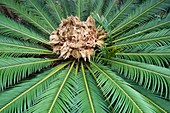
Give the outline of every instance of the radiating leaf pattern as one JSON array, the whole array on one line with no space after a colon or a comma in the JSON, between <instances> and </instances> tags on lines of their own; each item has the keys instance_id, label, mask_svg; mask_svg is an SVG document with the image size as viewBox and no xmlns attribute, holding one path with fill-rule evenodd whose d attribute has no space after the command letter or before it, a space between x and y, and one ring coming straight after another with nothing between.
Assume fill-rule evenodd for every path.
<instances>
[{"instance_id":1,"label":"radiating leaf pattern","mask_svg":"<svg viewBox=\"0 0 170 113\"><path fill-rule=\"evenodd\" d=\"M0 113L121 113L166 113L170 112L169 106L170 106L170 0L0 0ZM56 40L60 37L63 42L65 42L61 36L63 36L68 38L76 36L82 38L81 44L86 42L83 38L85 33L89 37L89 41L94 41L91 34L85 32L81 33L81 30L73 35L71 29L68 35L66 31L60 36L56 33L51 32L56 30L61 23L63 30L67 28L63 20L71 16L78 18L82 21L86 21L88 17L93 18L98 32L97 34L107 33L107 38L103 38L104 46L94 46L94 55L88 58L90 60L83 60L83 58L75 59L69 55L67 59L59 58L60 56L54 53L53 48L50 42L50 36L55 34ZM61 44L56 45L52 45L60 48ZM76 27L78 28L80 23L83 24L83 22L79 22ZM10 17L9 12L14 15ZM84 47L84 51L89 48ZM76 43L81 41L77 39ZM69 52L72 49L70 45ZM77 52L80 49L76 48Z\"/></svg>"}]
</instances>

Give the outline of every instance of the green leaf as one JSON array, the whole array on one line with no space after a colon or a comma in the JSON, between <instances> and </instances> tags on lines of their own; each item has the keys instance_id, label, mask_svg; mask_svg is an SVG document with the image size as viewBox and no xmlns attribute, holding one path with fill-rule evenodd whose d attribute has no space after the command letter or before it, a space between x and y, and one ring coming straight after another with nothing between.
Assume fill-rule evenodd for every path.
<instances>
[{"instance_id":1,"label":"green leaf","mask_svg":"<svg viewBox=\"0 0 170 113\"><path fill-rule=\"evenodd\" d=\"M19 84L17 88L16 86L15 88L8 91L8 93L4 92L0 93L1 95L1 100L5 100L0 102L0 112L5 113L10 113L10 112L14 113L21 112L27 108L27 106L30 106L35 98L36 98L36 96L40 95L43 91L44 90L49 86L50 81L54 79L55 76L57 76L57 72L62 69L71 62L67 62L63 64L61 64L57 66L51 70L43 73L41 74L37 77L33 79L27 81L27 82ZM26 102L26 104L24 104L24 107L23 107L23 103L24 103ZM8 97L9 98L4 98L4 97ZM9 95L11 96L7 96L7 94ZM4 103L1 103L2 102Z\"/></svg>"},{"instance_id":2,"label":"green leaf","mask_svg":"<svg viewBox=\"0 0 170 113\"><path fill-rule=\"evenodd\" d=\"M143 46L143 47L147 45L148 46L155 45L159 46L164 45L169 45L170 35L170 29L164 29L156 32L152 32L141 36L135 37L134 37L121 41L122 42L118 42L114 45L108 48L117 47L121 47L123 48L125 46L130 46L130 48L134 46Z\"/></svg>"},{"instance_id":3,"label":"green leaf","mask_svg":"<svg viewBox=\"0 0 170 113\"><path fill-rule=\"evenodd\" d=\"M122 3L120 7L121 8L117 8L118 6L117 7L115 6L117 9L115 9L117 11L113 11L109 16L110 17L107 17L109 21L109 24L108 25L112 26L116 26L117 25L123 20L125 19L123 18L126 18L128 14L132 9L133 8L134 8L133 2L135 1L133 0L128 0L126 1L124 2L126 3ZM110 4L112 4L111 2ZM112 24L113 23L115 24Z\"/></svg>"},{"instance_id":4,"label":"green leaf","mask_svg":"<svg viewBox=\"0 0 170 113\"><path fill-rule=\"evenodd\" d=\"M110 102L104 98L105 96L104 92L102 88L102 87L97 80L97 79L94 73L91 68L87 65L86 65L89 71L90 72L86 71L87 83L89 84L89 88L91 93L93 102L95 109L96 113L100 112L105 113L105 112L110 113L112 110L113 112L113 108L111 107L109 107L110 103Z\"/></svg>"},{"instance_id":5,"label":"green leaf","mask_svg":"<svg viewBox=\"0 0 170 113\"><path fill-rule=\"evenodd\" d=\"M95 20L96 22L97 20L97 25L98 27L97 28L101 27L100 26L104 27L104 28L107 33L108 37L110 37L110 30L111 30L109 25L108 27L108 23L107 19L103 16L99 16L99 14L97 13L92 13L92 15ZM112 42L111 40L110 42ZM99 24L99 25L98 26L98 24Z\"/></svg>"},{"instance_id":6,"label":"green leaf","mask_svg":"<svg viewBox=\"0 0 170 113\"><path fill-rule=\"evenodd\" d=\"M144 49L146 50L141 50L141 53L139 50L138 52L136 51L137 52L133 51L135 52L131 51L133 52L129 51L128 53L128 49L126 52L115 53L116 57L123 59L130 60L138 61L141 62L151 64L160 66L165 67L169 66L170 61L169 56L170 58L170 47L168 46L161 46L163 47L159 47L155 48L152 50L148 48Z\"/></svg>"},{"instance_id":7,"label":"green leaf","mask_svg":"<svg viewBox=\"0 0 170 113\"><path fill-rule=\"evenodd\" d=\"M49 10L51 11L49 12L51 16L52 15L54 21L56 21L56 23L60 24L61 20L63 16L63 9L61 8L61 4L58 3L60 2L56 2L55 0L50 0L46 1L47 5L46 3L47 7L45 7Z\"/></svg>"},{"instance_id":8,"label":"green leaf","mask_svg":"<svg viewBox=\"0 0 170 113\"><path fill-rule=\"evenodd\" d=\"M132 81L131 81L127 79L125 80L132 85L134 89L138 91L139 93L143 95L143 97L145 97L150 103L151 104L155 106L156 108L161 109L159 110L165 113L169 111L170 111L169 105L170 105L169 101L167 100L165 100L157 95L154 94L148 90L146 90L142 87L138 85Z\"/></svg>"},{"instance_id":9,"label":"green leaf","mask_svg":"<svg viewBox=\"0 0 170 113\"><path fill-rule=\"evenodd\" d=\"M49 50L41 46L37 45L33 45L33 44L22 41L8 37L0 36L0 55L1 57L10 56L14 57L15 55L15 57L20 56L30 56L40 54L52 54L52 51Z\"/></svg>"},{"instance_id":10,"label":"green leaf","mask_svg":"<svg viewBox=\"0 0 170 113\"><path fill-rule=\"evenodd\" d=\"M86 20L89 15L90 15L90 11L88 9L90 5L90 0L76 0L75 3L75 15L81 19L79 20Z\"/></svg>"},{"instance_id":11,"label":"green leaf","mask_svg":"<svg viewBox=\"0 0 170 113\"><path fill-rule=\"evenodd\" d=\"M10 35L8 36L19 38L19 39L30 40L37 42L41 42L45 44L48 44L48 41L42 36L33 31L18 23L13 20L10 19L1 14L0 15L0 33L4 35Z\"/></svg>"},{"instance_id":12,"label":"green leaf","mask_svg":"<svg viewBox=\"0 0 170 113\"><path fill-rule=\"evenodd\" d=\"M0 65L0 90L3 91L3 90L11 85L13 85L17 83L22 79L27 77L29 75L38 71L39 71L53 63L55 61L60 60L58 59L49 59L33 58L12 58L8 57L10 58L1 58L0 61L1 62Z\"/></svg>"},{"instance_id":13,"label":"green leaf","mask_svg":"<svg viewBox=\"0 0 170 113\"><path fill-rule=\"evenodd\" d=\"M94 104L92 100L92 97L90 92L89 87L86 76L88 75L85 75L83 63L81 61L81 68L82 76L81 74L82 78L81 81L84 81L84 83L79 85L83 85L84 92L83 90L81 94L79 95L82 95L78 98L82 97L82 101L83 107L87 108L89 109L84 109L81 111L79 112L84 112L82 111L86 112L95 113Z\"/></svg>"},{"instance_id":14,"label":"green leaf","mask_svg":"<svg viewBox=\"0 0 170 113\"><path fill-rule=\"evenodd\" d=\"M41 31L46 33L49 34L50 34L49 28L50 29L48 25L43 22L45 21L36 17L38 16L36 16L29 11L30 10L26 8L26 7L19 3L13 0L1 0L0 3L4 5L4 6L9 8L16 13L17 13L17 15L21 18L25 20L29 23L30 23L36 27L36 28L41 30Z\"/></svg>"},{"instance_id":15,"label":"green leaf","mask_svg":"<svg viewBox=\"0 0 170 113\"><path fill-rule=\"evenodd\" d=\"M111 14L111 11L117 7L115 5L116 1L117 0L109 0L108 5L104 11L104 16L106 19L109 14L110 12Z\"/></svg>"},{"instance_id":16,"label":"green leaf","mask_svg":"<svg viewBox=\"0 0 170 113\"><path fill-rule=\"evenodd\" d=\"M142 95L130 87L130 85L124 81L115 73L108 68L100 64L96 64L93 62L91 62L91 64L92 68L95 73L97 80L102 87L106 97L111 103L111 104L114 108L115 112L132 112L136 113L151 112L158 112L159 110L155 108L151 105L150 105L146 99L142 97Z\"/></svg>"},{"instance_id":17,"label":"green leaf","mask_svg":"<svg viewBox=\"0 0 170 113\"><path fill-rule=\"evenodd\" d=\"M75 5L73 0L58 0L58 1L60 4L64 11L63 11L65 19L66 18L71 15L73 15L75 9L74 5Z\"/></svg>"},{"instance_id":18,"label":"green leaf","mask_svg":"<svg viewBox=\"0 0 170 113\"><path fill-rule=\"evenodd\" d=\"M45 4L43 0L35 0L37 1L33 0L26 0L23 2L23 6L24 5L28 8L29 8L30 11L36 16L40 19L44 20L44 23L48 25L50 27L50 31L54 31L57 25L52 19L53 18L49 18L51 17L45 8Z\"/></svg>"},{"instance_id":19,"label":"green leaf","mask_svg":"<svg viewBox=\"0 0 170 113\"><path fill-rule=\"evenodd\" d=\"M91 4L93 4L92 7L91 11L95 13L102 14L102 10L104 6L105 2L105 0L94 0L95 1ZM92 1L93 1L93 0L92 0Z\"/></svg>"},{"instance_id":20,"label":"green leaf","mask_svg":"<svg viewBox=\"0 0 170 113\"><path fill-rule=\"evenodd\" d=\"M65 104L71 104L66 102L72 101L71 100L71 98L72 98L70 93L74 93L70 91L72 91L72 86L68 83L74 82L72 78L69 77L74 74L70 72L72 71L74 64L74 62L73 62L69 70L67 69L58 74L56 79L53 80L54 83L50 84L49 88L45 91L39 96L35 99L34 104L35 105L31 107L26 111L31 112L45 112L50 113L56 111L60 113L61 112L65 112L63 111L69 112L69 108L65 107ZM39 107L42 106L43 106L43 108ZM41 108L42 109L37 109L37 108Z\"/></svg>"},{"instance_id":21,"label":"green leaf","mask_svg":"<svg viewBox=\"0 0 170 113\"><path fill-rule=\"evenodd\" d=\"M160 95L166 98L170 98L170 89L169 91L170 83L170 69L165 68L156 66L154 65L137 62L120 59L116 58L108 59L101 58L102 60L106 60L106 61L110 62L111 65L114 66L114 70L115 68L118 72L118 73L123 75L130 79L139 83L139 85L143 85L145 88L150 89L154 92L159 93L159 95Z\"/></svg>"},{"instance_id":22,"label":"green leaf","mask_svg":"<svg viewBox=\"0 0 170 113\"><path fill-rule=\"evenodd\" d=\"M64 79L60 87L59 88L59 89L55 95L55 96L49 110L48 109L48 113L49 113L53 112L57 110L56 106L60 108L60 104L58 105L56 105L57 101L58 98L59 100L59 96L65 84L67 79L68 79L69 76L71 71L73 68L75 61L74 61L71 66Z\"/></svg>"},{"instance_id":23,"label":"green leaf","mask_svg":"<svg viewBox=\"0 0 170 113\"><path fill-rule=\"evenodd\" d=\"M149 22L145 22L144 24L139 25L139 26L134 28L131 30L127 32L122 33L122 35L117 37L116 38L113 42L123 41L123 40L133 37L137 37L135 36L141 35L147 32L156 31L160 29L167 28L169 28L170 26L170 14L168 14L166 18L161 20L158 18L150 20ZM111 37L114 38L114 37L115 36Z\"/></svg>"},{"instance_id":24,"label":"green leaf","mask_svg":"<svg viewBox=\"0 0 170 113\"><path fill-rule=\"evenodd\" d=\"M150 1L145 1L145 3L140 6L141 7L136 8L134 12L130 13L126 19L118 25L112 30L111 34L114 34L124 29L126 29L130 27L132 27L138 23L142 22L143 21L147 20L153 16L153 14L161 10L159 9L160 7L163 8L167 5L163 4L166 2L163 0L148 0Z\"/></svg>"}]
</instances>

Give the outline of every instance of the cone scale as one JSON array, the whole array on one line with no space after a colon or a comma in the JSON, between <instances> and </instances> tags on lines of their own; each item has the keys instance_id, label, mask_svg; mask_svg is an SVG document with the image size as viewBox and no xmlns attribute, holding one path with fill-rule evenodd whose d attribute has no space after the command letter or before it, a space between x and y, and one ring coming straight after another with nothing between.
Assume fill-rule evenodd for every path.
<instances>
[{"instance_id":1,"label":"cone scale","mask_svg":"<svg viewBox=\"0 0 170 113\"><path fill-rule=\"evenodd\" d=\"M98 30L95 25L95 20L90 16L88 17L86 21L80 21L79 17L71 16L66 19L62 19L61 23L57 29L51 33L50 40L50 42L49 42L53 49L53 52L59 55L60 58L62 58L66 59L70 57L72 57L79 60L81 58L83 58L86 62L86 59L90 60L90 58L93 54L94 56L94 51L96 47L102 47L104 43L103 39L107 37L107 35L105 31L104 31L101 26Z\"/></svg>"}]
</instances>

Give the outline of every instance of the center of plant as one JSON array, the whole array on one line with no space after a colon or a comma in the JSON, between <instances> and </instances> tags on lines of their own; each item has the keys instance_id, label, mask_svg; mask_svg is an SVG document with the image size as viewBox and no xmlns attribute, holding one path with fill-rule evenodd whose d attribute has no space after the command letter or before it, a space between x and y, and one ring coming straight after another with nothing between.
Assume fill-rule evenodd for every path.
<instances>
[{"instance_id":1,"label":"center of plant","mask_svg":"<svg viewBox=\"0 0 170 113\"><path fill-rule=\"evenodd\" d=\"M79 17L71 16L66 19L62 19L61 23L57 29L58 30L53 31L50 37L50 42L49 42L53 48L53 52L60 55L59 57L62 58L66 59L70 57L77 58L75 59L79 59L82 57L86 62L86 59L90 60L90 58L93 54L94 56L94 49L98 46L103 46L104 42L103 39L107 37L106 33L105 32L101 26L98 30L97 28L96 30L95 21L91 16L88 17L86 21L80 21Z\"/></svg>"}]
</instances>

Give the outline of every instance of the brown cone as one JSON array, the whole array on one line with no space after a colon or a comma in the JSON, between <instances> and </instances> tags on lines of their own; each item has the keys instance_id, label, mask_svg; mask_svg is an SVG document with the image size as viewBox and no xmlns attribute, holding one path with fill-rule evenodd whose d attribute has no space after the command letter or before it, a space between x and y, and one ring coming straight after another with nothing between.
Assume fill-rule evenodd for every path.
<instances>
[{"instance_id":1,"label":"brown cone","mask_svg":"<svg viewBox=\"0 0 170 113\"><path fill-rule=\"evenodd\" d=\"M59 57L63 57L65 59L70 57L71 56L77 59L81 58L81 57L86 61L87 57L90 61L90 57L94 54L94 48L97 46L103 46L104 42L103 39L107 37L106 33L105 32L102 28L102 27L97 30L95 26L95 21L90 15L85 22L81 22L78 17L71 16L66 19L63 19L60 24L56 31L53 31L50 37L50 42L49 42L53 48L53 52L60 55Z\"/></svg>"}]
</instances>

